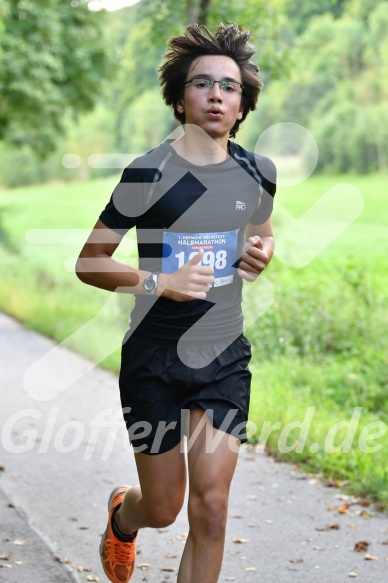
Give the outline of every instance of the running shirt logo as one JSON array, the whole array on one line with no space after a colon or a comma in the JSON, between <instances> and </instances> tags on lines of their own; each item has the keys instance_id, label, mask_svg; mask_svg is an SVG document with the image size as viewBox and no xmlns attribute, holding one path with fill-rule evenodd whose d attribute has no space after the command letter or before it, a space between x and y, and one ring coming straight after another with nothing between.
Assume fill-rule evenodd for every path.
<instances>
[{"instance_id":1,"label":"running shirt logo","mask_svg":"<svg viewBox=\"0 0 388 583\"><path fill-rule=\"evenodd\" d=\"M246 208L246 203L238 200L236 202L236 210L245 210Z\"/></svg>"},{"instance_id":2,"label":"running shirt logo","mask_svg":"<svg viewBox=\"0 0 388 583\"><path fill-rule=\"evenodd\" d=\"M233 265L237 259L238 229L232 231L209 233L182 233L166 231L163 234L163 240L164 248L172 249L170 255L162 258L162 271L165 273L172 273L181 267L197 254L201 246L204 250L204 256L200 264L203 265L209 265L214 268L214 275L215 279L214 288L232 283L235 269Z\"/></svg>"}]
</instances>

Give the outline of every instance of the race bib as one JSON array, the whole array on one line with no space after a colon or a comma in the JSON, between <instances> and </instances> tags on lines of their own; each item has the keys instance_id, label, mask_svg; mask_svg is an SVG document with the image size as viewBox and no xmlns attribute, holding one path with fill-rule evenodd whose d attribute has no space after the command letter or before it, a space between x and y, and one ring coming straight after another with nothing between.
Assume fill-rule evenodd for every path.
<instances>
[{"instance_id":1,"label":"race bib","mask_svg":"<svg viewBox=\"0 0 388 583\"><path fill-rule=\"evenodd\" d=\"M162 262L162 271L165 273L172 273L181 267L197 254L201 246L204 250L204 255L200 265L208 265L214 268L214 275L215 279L214 288L232 283L235 269L233 266L237 258L238 229L233 231L210 233L191 233L163 232L163 238L164 248L171 248L171 254L167 257L163 257Z\"/></svg>"}]
</instances>

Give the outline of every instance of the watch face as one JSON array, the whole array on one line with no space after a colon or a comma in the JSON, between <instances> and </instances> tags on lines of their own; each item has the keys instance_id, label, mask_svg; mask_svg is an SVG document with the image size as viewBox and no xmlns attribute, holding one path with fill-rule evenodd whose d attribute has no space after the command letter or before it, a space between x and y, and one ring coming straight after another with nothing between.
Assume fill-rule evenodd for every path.
<instances>
[{"instance_id":1,"label":"watch face","mask_svg":"<svg viewBox=\"0 0 388 583\"><path fill-rule=\"evenodd\" d=\"M144 281L144 289L149 293L156 289L156 285L155 276L149 275Z\"/></svg>"}]
</instances>

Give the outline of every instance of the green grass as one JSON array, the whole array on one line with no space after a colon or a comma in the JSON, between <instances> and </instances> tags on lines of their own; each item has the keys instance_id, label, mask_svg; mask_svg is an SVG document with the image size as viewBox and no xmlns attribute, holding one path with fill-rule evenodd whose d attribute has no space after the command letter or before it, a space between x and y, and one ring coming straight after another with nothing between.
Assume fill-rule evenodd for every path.
<instances>
[{"instance_id":1,"label":"green grass","mask_svg":"<svg viewBox=\"0 0 388 583\"><path fill-rule=\"evenodd\" d=\"M364 210L351 226L308 265L297 269L284 264L276 255L265 275L272 285L275 293L274 303L248 331L253 347L252 369L254 373L250 417L257 429L251 440L261 440L274 455L300 463L303 468L349 482L350 491L377 501L388 509L388 434L383 431L388 415L387 260L388 245L386 230L388 212L387 176L317 176L295 187L279 188L276 199L297 218L332 186L342 182L354 183L364 194ZM118 371L121 339L126 329L133 300L130 296L115 295L80 284L71 269L82 245L116 183L117 177L90 182L65 185L52 185L0 191L0 258L2 266L2 279L0 289L0 308L32 328L50 336L113 370ZM27 242L25 234L33 229L70 229L63 243L53 241L49 244ZM307 411L314 412L308 432L303 441L297 425L283 444L289 422L303 422ZM120 248L120 257L133 265L136 261L135 239L132 233L126 245ZM252 311L257 300L257 287L247 285L247 311ZM369 447L375 447L376 451L367 453L359 439L370 431ZM282 238L282 223L275 213L274 221L276 238ZM341 444L354 429L354 435L348 452ZM355 427L348 425L357 408L362 408ZM380 424L382 436L374 436ZM337 451L327 451L331 442Z\"/></svg>"}]
</instances>

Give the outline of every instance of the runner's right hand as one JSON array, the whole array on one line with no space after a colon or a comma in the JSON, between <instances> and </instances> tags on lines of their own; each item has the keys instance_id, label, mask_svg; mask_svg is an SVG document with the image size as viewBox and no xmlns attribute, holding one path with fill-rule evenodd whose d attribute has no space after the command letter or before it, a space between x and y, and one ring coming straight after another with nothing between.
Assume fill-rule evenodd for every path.
<instances>
[{"instance_id":1,"label":"runner's right hand","mask_svg":"<svg viewBox=\"0 0 388 583\"><path fill-rule=\"evenodd\" d=\"M206 299L207 294L215 280L214 275L214 267L199 265L204 255L204 250L202 247L197 254L175 272L171 274L161 273L158 276L158 286L156 291L156 295L168 298L178 302L189 301L196 299Z\"/></svg>"}]
</instances>

